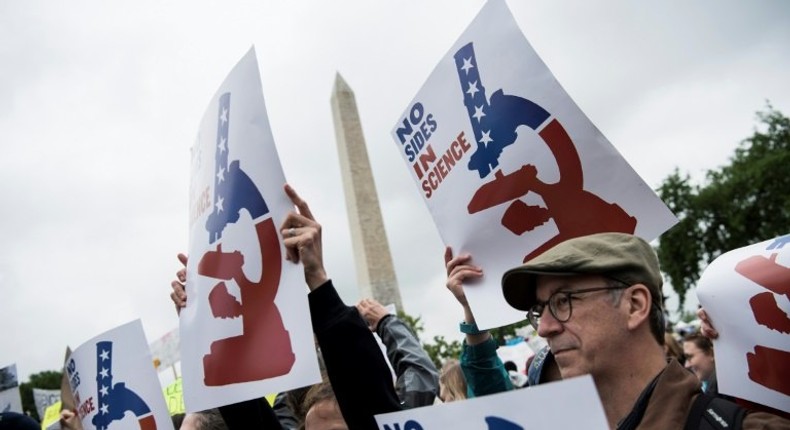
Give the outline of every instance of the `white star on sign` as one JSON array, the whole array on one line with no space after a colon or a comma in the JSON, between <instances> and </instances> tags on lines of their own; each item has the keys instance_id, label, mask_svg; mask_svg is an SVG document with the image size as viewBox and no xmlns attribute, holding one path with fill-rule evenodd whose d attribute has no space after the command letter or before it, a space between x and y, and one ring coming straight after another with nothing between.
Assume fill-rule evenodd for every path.
<instances>
[{"instance_id":1,"label":"white star on sign","mask_svg":"<svg viewBox=\"0 0 790 430\"><path fill-rule=\"evenodd\" d=\"M217 201L215 205L217 209L218 212L222 212L223 210L223 204L224 200L222 197L218 197Z\"/></svg>"},{"instance_id":2,"label":"white star on sign","mask_svg":"<svg viewBox=\"0 0 790 430\"><path fill-rule=\"evenodd\" d=\"M219 181L220 183L224 181L224 175L225 171L224 167L220 167L220 168L217 174L216 175L218 179L218 183Z\"/></svg>"},{"instance_id":3,"label":"white star on sign","mask_svg":"<svg viewBox=\"0 0 790 430\"><path fill-rule=\"evenodd\" d=\"M100 355L102 361L109 359L109 351L105 350L103 350Z\"/></svg>"},{"instance_id":4,"label":"white star on sign","mask_svg":"<svg viewBox=\"0 0 790 430\"><path fill-rule=\"evenodd\" d=\"M475 106L475 112L472 116L478 120L478 124L479 123L482 117L487 115L483 112L483 105L479 106Z\"/></svg>"},{"instance_id":5,"label":"white star on sign","mask_svg":"<svg viewBox=\"0 0 790 430\"><path fill-rule=\"evenodd\" d=\"M104 404L100 409L102 414L108 414L109 412L109 406L106 404Z\"/></svg>"},{"instance_id":6,"label":"white star on sign","mask_svg":"<svg viewBox=\"0 0 790 430\"><path fill-rule=\"evenodd\" d=\"M488 131L484 131L482 134L482 138L480 139L480 143L487 144L491 142L493 142L493 140L490 136L490 130Z\"/></svg>"},{"instance_id":7,"label":"white star on sign","mask_svg":"<svg viewBox=\"0 0 790 430\"><path fill-rule=\"evenodd\" d=\"M102 378L107 378L109 376L109 372L107 368L102 368L100 374Z\"/></svg>"},{"instance_id":8,"label":"white star on sign","mask_svg":"<svg viewBox=\"0 0 790 430\"><path fill-rule=\"evenodd\" d=\"M473 82L470 82L469 87L466 93L470 95L473 99L476 93L480 91L477 87L478 80Z\"/></svg>"},{"instance_id":9,"label":"white star on sign","mask_svg":"<svg viewBox=\"0 0 790 430\"><path fill-rule=\"evenodd\" d=\"M463 60L463 64L461 68L461 69L465 71L468 76L468 70L474 67L471 63L472 57L469 58L464 58Z\"/></svg>"},{"instance_id":10,"label":"white star on sign","mask_svg":"<svg viewBox=\"0 0 790 430\"><path fill-rule=\"evenodd\" d=\"M223 108L220 118L222 123L224 124L225 123L228 121L228 112L227 108Z\"/></svg>"},{"instance_id":11,"label":"white star on sign","mask_svg":"<svg viewBox=\"0 0 790 430\"><path fill-rule=\"evenodd\" d=\"M226 150L226 138L224 137L222 137L220 142L218 145L221 154L222 153Z\"/></svg>"},{"instance_id":12,"label":"white star on sign","mask_svg":"<svg viewBox=\"0 0 790 430\"><path fill-rule=\"evenodd\" d=\"M108 394L109 387L107 386L102 386L102 388L100 390L100 394L103 396L107 396Z\"/></svg>"}]
</instances>

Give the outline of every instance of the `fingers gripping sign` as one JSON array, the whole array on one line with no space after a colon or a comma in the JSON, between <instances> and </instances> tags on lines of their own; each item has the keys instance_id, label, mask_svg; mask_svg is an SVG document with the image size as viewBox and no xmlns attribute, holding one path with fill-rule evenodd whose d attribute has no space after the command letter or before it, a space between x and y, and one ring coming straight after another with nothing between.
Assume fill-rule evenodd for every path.
<instances>
[{"instance_id":1,"label":"fingers gripping sign","mask_svg":"<svg viewBox=\"0 0 790 430\"><path fill-rule=\"evenodd\" d=\"M697 315L701 322L700 330L703 335L711 339L718 339L718 333L715 329L707 313L703 307L697 310Z\"/></svg>"},{"instance_id":2,"label":"fingers gripping sign","mask_svg":"<svg viewBox=\"0 0 790 430\"><path fill-rule=\"evenodd\" d=\"M452 248L446 247L444 257L447 274L446 286L463 307L468 307L468 303L463 288L464 280L471 281L481 278L483 274L482 269L478 266L471 264L472 257L468 254L462 254L453 258Z\"/></svg>"},{"instance_id":3,"label":"fingers gripping sign","mask_svg":"<svg viewBox=\"0 0 790 430\"><path fill-rule=\"evenodd\" d=\"M296 192L290 185L286 184L284 188L285 192L295 206L296 211L290 211L280 229L283 237L283 242L286 249L286 259L294 263L302 262L306 282L311 291L323 284L328 280L323 264L321 230L321 226L315 219L308 205Z\"/></svg>"},{"instance_id":4,"label":"fingers gripping sign","mask_svg":"<svg viewBox=\"0 0 790 430\"><path fill-rule=\"evenodd\" d=\"M186 302L187 298L185 289L186 277L186 267L188 258L184 253L179 253L177 257L184 267L176 272L176 280L171 281L171 286L173 290L171 294L171 299L174 303L176 310L179 315L182 308L186 307Z\"/></svg>"},{"instance_id":5,"label":"fingers gripping sign","mask_svg":"<svg viewBox=\"0 0 790 430\"><path fill-rule=\"evenodd\" d=\"M470 325L474 328L474 332L466 331L466 342L470 345L475 345L486 341L490 338L490 334L486 331L479 331L477 328L475 318L464 291L464 281L468 284L475 282L481 279L483 275L483 271L481 267L472 264L472 257L468 252L454 257L452 248L448 246L445 250L444 258L447 274L446 286L463 308L464 316L463 320L465 324Z\"/></svg>"}]
</instances>

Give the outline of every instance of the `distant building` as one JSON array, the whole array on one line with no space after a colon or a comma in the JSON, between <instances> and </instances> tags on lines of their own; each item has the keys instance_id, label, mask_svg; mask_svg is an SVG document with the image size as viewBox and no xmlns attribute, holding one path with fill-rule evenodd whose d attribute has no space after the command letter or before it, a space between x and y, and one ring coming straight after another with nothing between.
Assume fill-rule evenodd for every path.
<instances>
[{"instance_id":1,"label":"distant building","mask_svg":"<svg viewBox=\"0 0 790 430\"><path fill-rule=\"evenodd\" d=\"M338 72L336 78L331 100L338 151L354 252L358 284L362 298L373 298L385 305L394 304L398 310L403 310L402 302L385 231L373 176L371 169L354 94Z\"/></svg>"}]
</instances>

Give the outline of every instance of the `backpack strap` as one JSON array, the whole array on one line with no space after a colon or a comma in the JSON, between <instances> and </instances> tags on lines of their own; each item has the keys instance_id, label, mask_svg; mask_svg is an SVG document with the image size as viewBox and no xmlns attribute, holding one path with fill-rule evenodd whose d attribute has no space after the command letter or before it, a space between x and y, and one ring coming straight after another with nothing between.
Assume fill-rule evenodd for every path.
<instances>
[{"instance_id":1,"label":"backpack strap","mask_svg":"<svg viewBox=\"0 0 790 430\"><path fill-rule=\"evenodd\" d=\"M741 429L746 410L738 405L724 399L707 394L701 393L694 401L687 418L684 430L726 430Z\"/></svg>"}]
</instances>

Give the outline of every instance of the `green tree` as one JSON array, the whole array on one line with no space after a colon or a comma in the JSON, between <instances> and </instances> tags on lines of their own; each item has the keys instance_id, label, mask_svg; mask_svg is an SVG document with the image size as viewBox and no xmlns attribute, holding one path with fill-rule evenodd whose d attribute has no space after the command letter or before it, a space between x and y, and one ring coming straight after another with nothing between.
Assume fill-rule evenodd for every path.
<instances>
[{"instance_id":1,"label":"green tree","mask_svg":"<svg viewBox=\"0 0 790 430\"><path fill-rule=\"evenodd\" d=\"M412 331L420 340L423 347L437 368L440 369L445 361L449 358L459 358L461 351L461 344L458 340L448 341L445 337L440 335L434 336L430 342L423 341L421 336L424 332L424 325L420 317L414 317L399 310L397 315Z\"/></svg>"},{"instance_id":2,"label":"green tree","mask_svg":"<svg viewBox=\"0 0 790 430\"><path fill-rule=\"evenodd\" d=\"M491 329L490 328L489 332L492 336L498 345L505 345L508 339L512 338L516 336L516 329L529 325L529 321L524 320L519 322L505 326L500 327Z\"/></svg>"},{"instance_id":3,"label":"green tree","mask_svg":"<svg viewBox=\"0 0 790 430\"><path fill-rule=\"evenodd\" d=\"M19 384L20 394L22 401L23 410L31 415L35 419L40 421L42 417L39 417L35 404L33 393L33 388L53 390L60 390L63 373L59 371L45 371L30 375L30 381Z\"/></svg>"},{"instance_id":4,"label":"green tree","mask_svg":"<svg viewBox=\"0 0 790 430\"><path fill-rule=\"evenodd\" d=\"M443 335L437 335L433 337L432 342L423 342L423 347L439 370L448 358L459 359L461 352L461 343L457 340L447 341Z\"/></svg>"},{"instance_id":5,"label":"green tree","mask_svg":"<svg viewBox=\"0 0 790 430\"><path fill-rule=\"evenodd\" d=\"M449 358L459 359L462 349L462 343L457 340L448 341L443 335L434 336L432 340L428 342L422 340L421 336L424 332L424 326L420 317L413 317L399 310L397 315L421 340L422 345L437 368L441 368L444 362ZM499 345L504 345L508 338L515 336L516 329L527 325L527 321L521 322L489 330L492 336Z\"/></svg>"},{"instance_id":6,"label":"green tree","mask_svg":"<svg viewBox=\"0 0 790 430\"><path fill-rule=\"evenodd\" d=\"M768 104L765 111L757 112L758 126L752 135L741 142L727 165L707 172L704 184L693 185L688 175L682 175L676 170L666 178L658 189L658 194L679 219L680 223L662 235L657 251L664 272L679 297L679 310L683 307L686 293L696 284L704 267L721 254L730 250L789 233L790 223L790 119Z\"/></svg>"}]
</instances>

